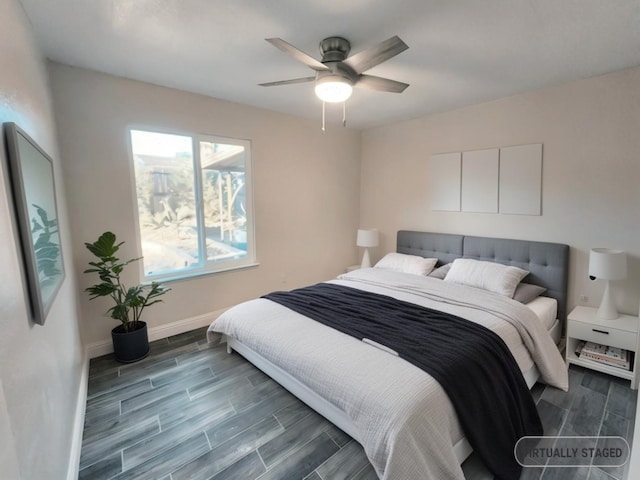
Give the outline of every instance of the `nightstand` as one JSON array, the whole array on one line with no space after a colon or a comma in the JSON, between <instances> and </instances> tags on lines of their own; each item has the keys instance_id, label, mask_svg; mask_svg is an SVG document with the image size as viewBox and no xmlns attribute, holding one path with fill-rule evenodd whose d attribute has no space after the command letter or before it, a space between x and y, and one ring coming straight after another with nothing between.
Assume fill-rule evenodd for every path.
<instances>
[{"instance_id":1,"label":"nightstand","mask_svg":"<svg viewBox=\"0 0 640 480\"><path fill-rule=\"evenodd\" d=\"M637 389L637 363L635 354L638 350L639 317L623 315L614 320L603 320L596 317L597 309L578 305L568 316L566 358L567 364L575 364L587 368L630 380L632 389ZM590 341L605 345L621 348L634 352L633 362L631 371L616 367L603 364L579 357L574 353L579 340Z\"/></svg>"}]
</instances>

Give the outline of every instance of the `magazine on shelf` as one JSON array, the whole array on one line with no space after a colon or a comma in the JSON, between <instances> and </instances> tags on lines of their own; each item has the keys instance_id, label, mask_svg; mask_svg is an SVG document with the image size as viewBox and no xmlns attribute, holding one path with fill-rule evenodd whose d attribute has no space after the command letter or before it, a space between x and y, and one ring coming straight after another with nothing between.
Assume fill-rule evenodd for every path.
<instances>
[{"instance_id":1,"label":"magazine on shelf","mask_svg":"<svg viewBox=\"0 0 640 480\"><path fill-rule=\"evenodd\" d=\"M583 352L588 352L595 355L598 355L615 360L626 360L627 354L627 350L616 347L598 344L594 342L586 342L583 348Z\"/></svg>"},{"instance_id":2,"label":"magazine on shelf","mask_svg":"<svg viewBox=\"0 0 640 480\"><path fill-rule=\"evenodd\" d=\"M588 342L580 341L576 346L575 355L581 358L589 360L630 371L631 361L631 356L627 350L598 344L594 342Z\"/></svg>"},{"instance_id":3,"label":"magazine on shelf","mask_svg":"<svg viewBox=\"0 0 640 480\"><path fill-rule=\"evenodd\" d=\"M619 368L626 370L630 370L630 362L627 361L623 362L613 361L604 357L596 356L587 352L582 354L581 358L586 359L600 363Z\"/></svg>"}]
</instances>

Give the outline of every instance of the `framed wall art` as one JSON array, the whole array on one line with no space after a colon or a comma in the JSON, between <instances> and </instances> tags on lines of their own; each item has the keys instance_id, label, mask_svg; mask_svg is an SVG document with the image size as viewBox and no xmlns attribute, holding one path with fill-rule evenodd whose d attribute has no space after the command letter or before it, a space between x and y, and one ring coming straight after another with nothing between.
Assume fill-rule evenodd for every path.
<instances>
[{"instance_id":1,"label":"framed wall art","mask_svg":"<svg viewBox=\"0 0 640 480\"><path fill-rule=\"evenodd\" d=\"M52 160L36 142L14 123L3 123L9 162L10 180L29 295L33 322L43 325L55 297L63 282L65 275L59 229L55 190L54 173Z\"/></svg>"}]
</instances>

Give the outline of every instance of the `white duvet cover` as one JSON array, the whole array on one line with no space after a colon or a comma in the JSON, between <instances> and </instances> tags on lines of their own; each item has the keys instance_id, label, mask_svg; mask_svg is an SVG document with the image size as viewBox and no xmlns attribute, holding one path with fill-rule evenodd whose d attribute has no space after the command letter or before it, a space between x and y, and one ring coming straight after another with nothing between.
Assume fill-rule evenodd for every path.
<instances>
[{"instance_id":1,"label":"white duvet cover","mask_svg":"<svg viewBox=\"0 0 640 480\"><path fill-rule=\"evenodd\" d=\"M380 479L388 480L465 479L452 446L464 436L452 405L443 389L429 374L400 358L321 324L266 299L256 299L233 307L212 323L207 334L211 342L219 342L222 334L234 337L309 387L346 414L357 427L359 440ZM488 327L501 337L509 347L522 371L528 370L535 361L544 382L565 390L568 386L567 368L553 341L532 310L511 299L477 289L453 284L436 279L372 268L357 270L339 277L331 282L380 294L458 315ZM500 419L496 418L496 428L500 428Z\"/></svg>"}]
</instances>

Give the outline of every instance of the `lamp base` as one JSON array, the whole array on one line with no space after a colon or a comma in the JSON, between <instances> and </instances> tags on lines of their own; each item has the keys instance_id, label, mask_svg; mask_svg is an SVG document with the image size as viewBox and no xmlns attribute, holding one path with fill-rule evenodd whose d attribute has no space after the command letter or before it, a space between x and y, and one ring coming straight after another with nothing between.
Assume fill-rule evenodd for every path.
<instances>
[{"instance_id":1,"label":"lamp base","mask_svg":"<svg viewBox=\"0 0 640 480\"><path fill-rule=\"evenodd\" d=\"M361 265L361 268L369 268L371 267L371 263L369 253L368 248L365 248Z\"/></svg>"},{"instance_id":2,"label":"lamp base","mask_svg":"<svg viewBox=\"0 0 640 480\"><path fill-rule=\"evenodd\" d=\"M611 281L607 280L604 294L599 308L596 315L598 319L607 320L613 320L619 318L619 315L616 308L615 303L611 294L610 287L610 282Z\"/></svg>"}]
</instances>

